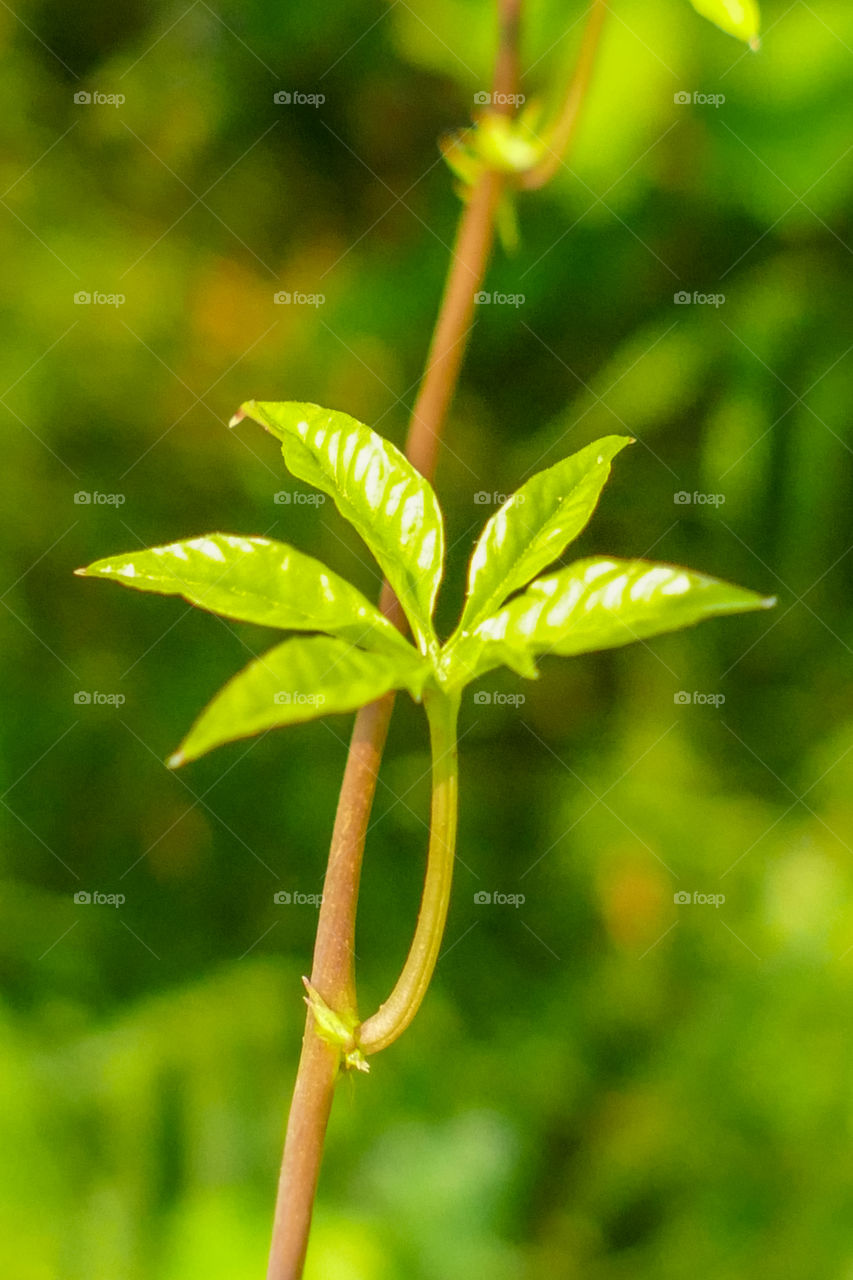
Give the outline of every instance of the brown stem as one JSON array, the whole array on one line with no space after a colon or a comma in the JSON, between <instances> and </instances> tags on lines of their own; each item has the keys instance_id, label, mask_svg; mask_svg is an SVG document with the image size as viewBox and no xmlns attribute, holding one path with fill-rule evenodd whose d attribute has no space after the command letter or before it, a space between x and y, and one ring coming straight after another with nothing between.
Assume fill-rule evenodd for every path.
<instances>
[{"instance_id":1,"label":"brown stem","mask_svg":"<svg viewBox=\"0 0 853 1280\"><path fill-rule=\"evenodd\" d=\"M310 983L332 1010L353 1017L357 1015L353 963L356 908L364 844L381 759L394 702L393 693L362 709L357 715L340 793L318 926ZM504 189L505 177L486 171L477 184L462 215L424 375L411 418L406 443L406 455L427 479L434 475L444 419L456 385L473 318L474 298L482 283L494 239L496 211ZM267 1280L298 1280L302 1275L327 1123L340 1066L340 1051L318 1037L309 1011L290 1112L281 1171ZM562 151L572 139L578 111L590 81L607 0L594 0L576 74L554 134L555 155L546 177L522 185L541 186L557 169ZM498 0L499 42L493 85L493 111L512 115L519 81L518 59L521 0ZM401 629L405 626L401 608L387 583L383 584L381 608Z\"/></svg>"},{"instance_id":2,"label":"brown stem","mask_svg":"<svg viewBox=\"0 0 853 1280\"><path fill-rule=\"evenodd\" d=\"M353 964L355 921L362 856L379 767L395 697L391 693L357 714L338 804L318 924L310 982L327 1004L340 1013L356 1013ZM503 184L501 176L487 172L476 186L462 214L426 368L407 433L406 454L427 479L434 474L443 423L456 384L473 317L474 297L483 281L494 238L495 215ZM341 1054L318 1037L309 1011L289 1116L279 1183L267 1280L299 1280L303 1269L325 1135ZM493 92L505 99L515 93L518 80L517 44L519 0L502 0L500 7L500 45ZM386 582L382 594L382 610L402 627L402 611ZM503 102L497 110L512 109Z\"/></svg>"},{"instance_id":3,"label":"brown stem","mask_svg":"<svg viewBox=\"0 0 853 1280\"><path fill-rule=\"evenodd\" d=\"M339 1013L356 1013L353 966L355 919L363 849L382 754L395 698L390 694L358 711L340 793L318 923L311 982L325 1002ZM494 212L500 192L499 179L489 173L477 187L463 215L425 377L412 416L406 453L428 479L434 471L442 423L458 373L472 316L475 294L482 283L493 237ZM309 1012L289 1117L280 1178L267 1280L298 1280L302 1273L313 1204L340 1055L317 1036ZM402 620L398 603L386 583L382 595L382 610L399 625Z\"/></svg>"},{"instance_id":4,"label":"brown stem","mask_svg":"<svg viewBox=\"0 0 853 1280\"><path fill-rule=\"evenodd\" d=\"M318 926L311 981L324 1000L336 1011L356 1013L352 958L356 901L364 842L394 698L391 693L357 713L334 826ZM326 1130L341 1054L317 1035L309 1011L289 1116L279 1183L267 1280L297 1280L302 1273Z\"/></svg>"}]
</instances>

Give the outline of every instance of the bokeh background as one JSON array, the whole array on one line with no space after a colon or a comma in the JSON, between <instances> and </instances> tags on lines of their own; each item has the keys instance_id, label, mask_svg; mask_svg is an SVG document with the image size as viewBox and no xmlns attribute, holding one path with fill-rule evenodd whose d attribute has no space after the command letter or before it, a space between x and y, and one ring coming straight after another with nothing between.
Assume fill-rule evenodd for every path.
<instances>
[{"instance_id":1,"label":"bokeh background","mask_svg":"<svg viewBox=\"0 0 853 1280\"><path fill-rule=\"evenodd\" d=\"M337 1096L308 1266L310 1280L785 1278L853 1277L851 737L851 90L853 12L843 0L767 0L763 49L753 56L677 0L619 0L611 18L579 145L552 188L520 201L521 248L495 257L485 288L517 302L481 304L437 477L453 547L440 621L452 624L474 536L500 493L601 434L629 431L640 442L620 458L596 518L573 552L642 555L688 564L780 597L777 609L603 655L545 663L537 684L492 676L463 708L461 864L442 958L428 1002L405 1038ZM441 289L459 206L435 139L465 122L490 79L494 13L485 0L352 0L346 5L42 2L0 8L4 58L2 178L3 637L0 1121L0 1271L19 1280L249 1280L263 1273L285 1113L297 1058L316 907L273 896L318 894L350 724L339 717L226 748L174 776L162 763L209 695L276 636L71 575L100 556L215 530L273 535L308 550L374 593L378 572L333 509L301 503L270 437L223 425L244 398L303 399L346 410L401 443ZM387 994L411 936L424 854L428 759L422 713L399 701L369 838L358 940L363 1012ZM551 101L574 58L584 4L530 5L523 55L525 95ZM79 893L125 896L120 906L74 901ZM524 903L476 902L475 894L524 895Z\"/></svg>"}]
</instances>

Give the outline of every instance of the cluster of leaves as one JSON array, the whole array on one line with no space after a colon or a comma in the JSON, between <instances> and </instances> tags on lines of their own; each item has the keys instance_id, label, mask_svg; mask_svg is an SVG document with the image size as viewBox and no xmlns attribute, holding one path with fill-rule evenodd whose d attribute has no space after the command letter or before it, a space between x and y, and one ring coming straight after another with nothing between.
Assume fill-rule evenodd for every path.
<instances>
[{"instance_id":1,"label":"cluster of leaves","mask_svg":"<svg viewBox=\"0 0 853 1280\"><path fill-rule=\"evenodd\" d=\"M182 596L192 604L232 619L315 635L284 640L229 681L198 718L169 764L176 766L226 742L328 713L352 711L391 690L406 690L418 701L427 693L458 698L464 686L500 664L535 679L535 658L548 653L567 655L613 647L696 623L705 617L766 607L774 602L746 590L682 568L640 560L584 559L543 577L535 576L558 559L591 518L615 457L631 440L610 435L533 476L490 517L473 551L463 612L453 635L442 645L433 627L434 606L444 567L443 517L433 488L395 447L347 415L307 404L251 402L242 407L231 425L249 415L280 440L286 465L295 476L330 495L375 557L405 612L415 643L411 643L365 596L326 566L292 546L264 538L214 534L97 561L78 574L114 580L137 590Z\"/></svg>"},{"instance_id":2,"label":"cluster of leaves","mask_svg":"<svg viewBox=\"0 0 853 1280\"><path fill-rule=\"evenodd\" d=\"M557 122L544 123L544 103L534 98L522 106L516 115L499 114L489 110L482 111L473 126L444 136L439 142L443 157L457 180L456 193L466 202L485 171L498 172L512 179L532 172L561 149L557 136ZM727 33L747 43L755 51L759 46L760 14L757 0L689 0L694 9ZM498 230L505 248L512 252L518 244L517 218L510 191L504 190L498 208Z\"/></svg>"}]
</instances>

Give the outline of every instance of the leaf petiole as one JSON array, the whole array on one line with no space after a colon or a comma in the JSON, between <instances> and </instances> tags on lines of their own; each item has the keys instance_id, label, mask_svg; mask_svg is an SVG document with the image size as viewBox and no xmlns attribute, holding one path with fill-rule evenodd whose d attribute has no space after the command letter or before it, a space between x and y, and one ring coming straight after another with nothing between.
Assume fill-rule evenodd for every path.
<instances>
[{"instance_id":1,"label":"leaf petiole","mask_svg":"<svg viewBox=\"0 0 853 1280\"><path fill-rule=\"evenodd\" d=\"M457 729L459 694L433 690L424 692L424 705L429 723L432 758L432 797L429 848L424 888L414 937L402 972L388 999L356 1031L357 1044L364 1054L373 1054L393 1043L412 1021L425 996L440 952L450 897L456 841L458 798L458 770Z\"/></svg>"}]
</instances>

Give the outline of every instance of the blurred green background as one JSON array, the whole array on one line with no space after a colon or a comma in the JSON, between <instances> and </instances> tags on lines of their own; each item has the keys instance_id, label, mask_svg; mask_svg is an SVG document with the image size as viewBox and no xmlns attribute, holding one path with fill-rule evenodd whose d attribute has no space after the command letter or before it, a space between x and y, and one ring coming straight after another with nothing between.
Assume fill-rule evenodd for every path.
<instances>
[{"instance_id":1,"label":"blurred green background","mask_svg":"<svg viewBox=\"0 0 853 1280\"><path fill-rule=\"evenodd\" d=\"M538 684L492 677L463 709L461 860L443 956L430 997L408 1035L336 1098L308 1266L310 1280L853 1278L851 1079L853 716L850 679L851 547L850 103L853 13L845 2L766 2L762 52L752 56L677 0L619 0L611 17L580 143L554 186L520 202L521 249L495 257L485 288L525 301L481 305L437 478L453 546L441 625L453 622L473 538L496 501L534 469L612 431L636 435L577 550L675 560L779 596L778 608L608 654L545 664ZM274 635L71 576L72 568L110 553L215 530L273 535L314 553L373 593L378 572L332 509L300 503L271 438L223 425L244 398L303 399L346 410L401 443L438 302L459 206L435 139L465 121L490 80L494 18L484 0L351 1L346 6L41 3L0 10L4 54L2 131L4 648L0 1094L0 1272L18 1280L253 1280L263 1273L284 1120L304 1022L299 975L308 971L317 909L273 894L318 894L350 725L341 717L226 748L174 776L161 763L211 693ZM424 854L428 759L422 712L399 701L369 837L358 940L363 1013L387 995L411 936ZM583 4L529 5L523 91L549 99L573 62ZM77 893L125 895L121 906L74 902ZM523 905L476 902L475 893L525 895Z\"/></svg>"}]
</instances>

